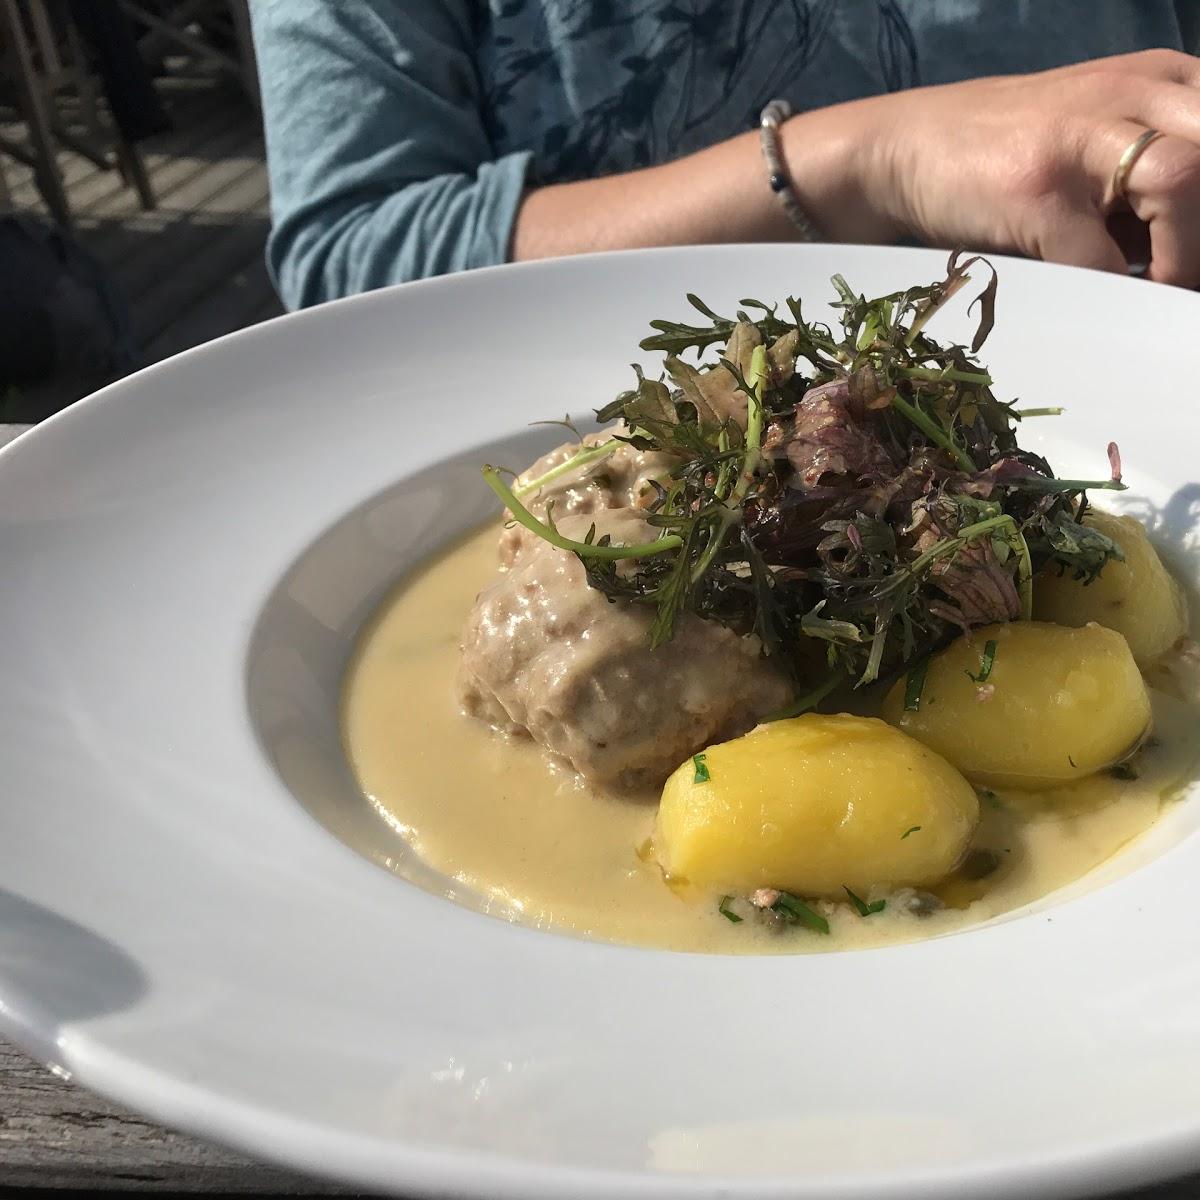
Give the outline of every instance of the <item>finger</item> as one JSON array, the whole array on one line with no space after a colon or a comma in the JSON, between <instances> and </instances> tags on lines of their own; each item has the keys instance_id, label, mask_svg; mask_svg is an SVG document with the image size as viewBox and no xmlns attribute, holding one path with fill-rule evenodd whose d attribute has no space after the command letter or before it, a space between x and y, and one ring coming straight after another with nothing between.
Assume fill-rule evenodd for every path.
<instances>
[{"instance_id":1,"label":"finger","mask_svg":"<svg viewBox=\"0 0 1200 1200\"><path fill-rule=\"evenodd\" d=\"M1165 134L1200 144L1200 82L1191 84L1128 76L1112 81L1109 91L1110 97L1105 106L1107 111L1114 112L1144 128L1153 128Z\"/></svg>"},{"instance_id":2,"label":"finger","mask_svg":"<svg viewBox=\"0 0 1200 1200\"><path fill-rule=\"evenodd\" d=\"M1042 229L1037 239L1037 255L1046 261L1118 273L1127 272L1127 261L1120 247L1107 228L1102 212L1082 196L1079 203L1072 204L1065 201L1046 212Z\"/></svg>"},{"instance_id":3,"label":"finger","mask_svg":"<svg viewBox=\"0 0 1200 1200\"><path fill-rule=\"evenodd\" d=\"M1185 288L1200 287L1200 236L1195 228L1194 209L1190 212L1179 209L1168 209L1145 218L1149 226L1151 247L1146 277L1150 280Z\"/></svg>"},{"instance_id":4,"label":"finger","mask_svg":"<svg viewBox=\"0 0 1200 1200\"><path fill-rule=\"evenodd\" d=\"M1115 194L1118 171L1123 157L1147 132L1147 127L1133 120L1114 120L1089 126L1085 135L1076 138L1078 160L1089 182L1094 202L1107 213L1132 210L1132 197L1162 193L1177 194L1190 193L1197 184L1197 171L1200 166L1200 143L1172 135L1162 134L1142 146L1126 176L1123 195Z\"/></svg>"},{"instance_id":5,"label":"finger","mask_svg":"<svg viewBox=\"0 0 1200 1200\"><path fill-rule=\"evenodd\" d=\"M1186 287L1200 286L1200 222L1195 218L1200 211L1200 147L1185 139L1164 136L1148 144L1129 171L1123 197L1106 197L1110 209L1126 208L1148 227L1150 246L1148 279ZM1117 123L1107 136L1110 151L1122 145L1112 162L1118 164L1123 148L1133 143L1143 130L1133 123Z\"/></svg>"},{"instance_id":6,"label":"finger","mask_svg":"<svg viewBox=\"0 0 1200 1200\"><path fill-rule=\"evenodd\" d=\"M1076 73L1081 74L1108 73L1139 76L1192 87L1200 87L1200 58L1182 51L1164 48L1157 48L1092 60L1056 69L1046 74Z\"/></svg>"}]
</instances>

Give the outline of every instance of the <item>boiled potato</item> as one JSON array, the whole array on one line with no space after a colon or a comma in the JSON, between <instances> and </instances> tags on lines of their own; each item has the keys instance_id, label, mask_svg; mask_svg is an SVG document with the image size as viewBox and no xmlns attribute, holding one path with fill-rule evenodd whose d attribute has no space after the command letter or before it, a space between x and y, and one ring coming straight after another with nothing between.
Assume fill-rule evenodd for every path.
<instances>
[{"instance_id":1,"label":"boiled potato","mask_svg":"<svg viewBox=\"0 0 1200 1200\"><path fill-rule=\"evenodd\" d=\"M1109 561L1095 580L1085 585L1052 563L1034 583L1034 617L1062 625L1079 626L1092 621L1123 634L1139 666L1146 668L1187 632L1187 608L1183 589L1167 571L1138 519L1092 510L1085 515L1084 521L1112 539L1124 551L1124 561Z\"/></svg>"},{"instance_id":2,"label":"boiled potato","mask_svg":"<svg viewBox=\"0 0 1200 1200\"><path fill-rule=\"evenodd\" d=\"M767 885L807 896L845 897L844 886L864 895L874 888L930 884L949 874L963 854L978 820L978 800L971 786L944 759L876 718L809 714L760 726L747 735L706 750L701 771L689 759L665 783L657 823L654 849L669 877L742 894Z\"/></svg>"},{"instance_id":3,"label":"boiled potato","mask_svg":"<svg viewBox=\"0 0 1200 1200\"><path fill-rule=\"evenodd\" d=\"M929 661L917 710L906 710L906 680L901 678L884 700L883 717L945 757L975 784L1033 790L1058 786L1088 776L1122 758L1147 731L1152 716L1147 690L1124 637L1095 623L1074 629L1035 621L986 626L956 641ZM988 643L994 643L995 656L985 684L970 678L981 674Z\"/></svg>"}]
</instances>

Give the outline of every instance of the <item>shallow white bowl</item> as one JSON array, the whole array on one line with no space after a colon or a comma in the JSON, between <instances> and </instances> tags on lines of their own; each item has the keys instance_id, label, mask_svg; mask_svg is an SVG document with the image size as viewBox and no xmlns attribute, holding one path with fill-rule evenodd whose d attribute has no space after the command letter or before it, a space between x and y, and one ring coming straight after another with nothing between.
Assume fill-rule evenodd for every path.
<instances>
[{"instance_id":1,"label":"shallow white bowl","mask_svg":"<svg viewBox=\"0 0 1200 1200\"><path fill-rule=\"evenodd\" d=\"M834 270L870 294L940 277L943 253L839 247L716 247L601 256L484 271L368 295L247 330L140 373L71 408L0 453L0 624L5 646L0 685L0 1029L44 1060L164 1121L292 1165L380 1189L489 1197L934 1197L1081 1194L1200 1167L1200 800L1183 802L1097 886L963 935L866 953L754 959L678 955L579 941L512 926L436 897L361 857L373 820L357 801L336 740L336 692L355 632L377 599L412 563L491 510L475 467L488 457L519 467L556 437L526 422L599 406L621 389L649 318L686 315L685 290L728 310L740 297L800 295L818 313ZM1107 440L1120 440L1134 503L1185 576L1198 580L1193 344L1200 299L1189 293L1098 274L1002 259L998 325L983 354L1005 394L1071 411L1022 435L1068 474L1104 473ZM964 336L963 313L939 319L935 333Z\"/></svg>"}]
</instances>

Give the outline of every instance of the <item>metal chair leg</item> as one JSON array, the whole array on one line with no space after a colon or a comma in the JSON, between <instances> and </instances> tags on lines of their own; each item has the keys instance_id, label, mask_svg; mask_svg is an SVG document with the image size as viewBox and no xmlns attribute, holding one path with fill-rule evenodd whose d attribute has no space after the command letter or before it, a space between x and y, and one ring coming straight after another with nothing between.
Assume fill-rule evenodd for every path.
<instances>
[{"instance_id":1,"label":"metal chair leg","mask_svg":"<svg viewBox=\"0 0 1200 1200\"><path fill-rule=\"evenodd\" d=\"M123 137L118 136L115 146L115 152L119 168L125 181L133 186L138 196L140 205L143 211L154 211L157 205L151 182L142 157L138 149Z\"/></svg>"},{"instance_id":2,"label":"metal chair leg","mask_svg":"<svg viewBox=\"0 0 1200 1200\"><path fill-rule=\"evenodd\" d=\"M16 88L18 105L27 127L36 158L34 170L38 189L56 221L68 229L72 223L70 209L57 159L57 153L49 118L36 76L19 6L16 0L0 0L0 21L3 25L12 79Z\"/></svg>"},{"instance_id":3,"label":"metal chair leg","mask_svg":"<svg viewBox=\"0 0 1200 1200\"><path fill-rule=\"evenodd\" d=\"M89 137L94 144L101 144L106 134L99 112L99 90L91 70L87 52L74 17L70 15L65 24L65 33L72 69L72 81L79 99L82 117Z\"/></svg>"},{"instance_id":4,"label":"metal chair leg","mask_svg":"<svg viewBox=\"0 0 1200 1200\"><path fill-rule=\"evenodd\" d=\"M238 55L244 89L254 106L261 111L261 95L257 69L256 56L252 34L249 9L249 0L228 0L238 45Z\"/></svg>"}]
</instances>

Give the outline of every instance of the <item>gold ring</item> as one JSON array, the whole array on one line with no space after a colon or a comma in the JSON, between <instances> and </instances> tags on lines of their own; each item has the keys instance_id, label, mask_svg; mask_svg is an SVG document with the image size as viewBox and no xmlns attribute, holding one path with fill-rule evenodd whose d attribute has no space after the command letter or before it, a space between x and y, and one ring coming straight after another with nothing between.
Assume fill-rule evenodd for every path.
<instances>
[{"instance_id":1,"label":"gold ring","mask_svg":"<svg viewBox=\"0 0 1200 1200\"><path fill-rule=\"evenodd\" d=\"M1126 199L1129 177L1139 158L1150 144L1164 135L1160 131L1148 128L1141 133L1123 152L1114 171L1111 182L1111 193L1114 201Z\"/></svg>"}]
</instances>

